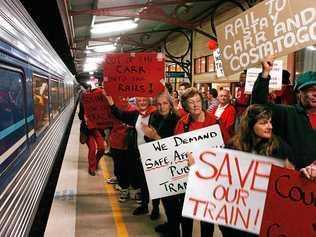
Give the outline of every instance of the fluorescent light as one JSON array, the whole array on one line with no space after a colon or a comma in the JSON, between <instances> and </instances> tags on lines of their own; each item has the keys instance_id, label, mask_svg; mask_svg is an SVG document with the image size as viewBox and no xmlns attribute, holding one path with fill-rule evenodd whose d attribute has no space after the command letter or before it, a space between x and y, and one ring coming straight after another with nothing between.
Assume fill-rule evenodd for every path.
<instances>
[{"instance_id":1,"label":"fluorescent light","mask_svg":"<svg viewBox=\"0 0 316 237\"><path fill-rule=\"evenodd\" d=\"M95 52L101 52L99 53L106 52L114 51L116 48L117 47L112 44L107 44L105 45L89 46L87 46L87 49L91 51L92 49Z\"/></svg>"},{"instance_id":2,"label":"fluorescent light","mask_svg":"<svg viewBox=\"0 0 316 237\"><path fill-rule=\"evenodd\" d=\"M91 71L95 71L98 67L99 66L95 63L87 63L89 64L84 64L83 69L83 71L87 72Z\"/></svg>"},{"instance_id":3,"label":"fluorescent light","mask_svg":"<svg viewBox=\"0 0 316 237\"><path fill-rule=\"evenodd\" d=\"M90 63L101 63L103 61L103 57L86 57L85 62L85 63L89 64Z\"/></svg>"},{"instance_id":4,"label":"fluorescent light","mask_svg":"<svg viewBox=\"0 0 316 237\"><path fill-rule=\"evenodd\" d=\"M314 46L308 46L307 49L312 51L316 51L316 47Z\"/></svg>"},{"instance_id":5,"label":"fluorescent light","mask_svg":"<svg viewBox=\"0 0 316 237\"><path fill-rule=\"evenodd\" d=\"M93 75L94 73L95 72L91 71L90 70L89 75Z\"/></svg>"},{"instance_id":6,"label":"fluorescent light","mask_svg":"<svg viewBox=\"0 0 316 237\"><path fill-rule=\"evenodd\" d=\"M96 34L103 34L107 33L124 31L133 29L137 27L137 23L134 22L134 20L122 20L124 21L119 21L104 23L95 24L92 28L91 31L91 33Z\"/></svg>"}]
</instances>

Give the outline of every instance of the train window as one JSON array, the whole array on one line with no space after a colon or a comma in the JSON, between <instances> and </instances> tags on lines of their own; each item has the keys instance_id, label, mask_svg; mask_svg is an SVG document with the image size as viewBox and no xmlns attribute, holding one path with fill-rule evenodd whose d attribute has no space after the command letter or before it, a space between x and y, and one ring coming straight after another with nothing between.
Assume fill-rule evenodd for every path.
<instances>
[{"instance_id":1,"label":"train window","mask_svg":"<svg viewBox=\"0 0 316 237\"><path fill-rule=\"evenodd\" d=\"M0 127L0 155L1 159L6 157L5 151L24 135L25 135L25 130L24 103L23 80L23 76L22 71L5 67L0 66Z\"/></svg>"},{"instance_id":2,"label":"train window","mask_svg":"<svg viewBox=\"0 0 316 237\"><path fill-rule=\"evenodd\" d=\"M64 83L62 82L60 82L59 89L60 107L62 108L64 105L64 97L65 99L64 94Z\"/></svg>"},{"instance_id":3,"label":"train window","mask_svg":"<svg viewBox=\"0 0 316 237\"><path fill-rule=\"evenodd\" d=\"M48 97L48 79L44 77L37 75L33 75L32 79L33 83L33 96L34 106L35 126L35 131L38 132L42 131L42 130L48 126L49 122L49 118Z\"/></svg>"},{"instance_id":4,"label":"train window","mask_svg":"<svg viewBox=\"0 0 316 237\"><path fill-rule=\"evenodd\" d=\"M51 81L50 93L51 103L51 117L54 118L55 118L58 113L59 109L58 96L58 81L52 80Z\"/></svg>"}]
</instances>

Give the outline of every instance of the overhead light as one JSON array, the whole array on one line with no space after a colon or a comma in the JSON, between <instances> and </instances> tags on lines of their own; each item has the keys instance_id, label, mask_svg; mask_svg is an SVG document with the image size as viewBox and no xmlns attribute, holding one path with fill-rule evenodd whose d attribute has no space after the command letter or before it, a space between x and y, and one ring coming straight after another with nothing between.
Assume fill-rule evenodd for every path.
<instances>
[{"instance_id":1,"label":"overhead light","mask_svg":"<svg viewBox=\"0 0 316 237\"><path fill-rule=\"evenodd\" d=\"M99 66L95 63L87 63L89 64L84 64L83 69L83 71L87 72L91 71L95 71L98 67Z\"/></svg>"},{"instance_id":2,"label":"overhead light","mask_svg":"<svg viewBox=\"0 0 316 237\"><path fill-rule=\"evenodd\" d=\"M308 46L307 49L312 51L316 51L316 46Z\"/></svg>"},{"instance_id":3,"label":"overhead light","mask_svg":"<svg viewBox=\"0 0 316 237\"><path fill-rule=\"evenodd\" d=\"M114 51L116 48L117 47L112 44L108 44L104 45L90 46L87 47L87 49L91 51L103 53L101 52L107 52Z\"/></svg>"},{"instance_id":4,"label":"overhead light","mask_svg":"<svg viewBox=\"0 0 316 237\"><path fill-rule=\"evenodd\" d=\"M92 28L91 31L91 33L96 34L102 34L116 32L124 31L133 29L137 27L137 23L134 22L134 20L122 20L124 21L119 21L104 23L95 24Z\"/></svg>"},{"instance_id":5,"label":"overhead light","mask_svg":"<svg viewBox=\"0 0 316 237\"><path fill-rule=\"evenodd\" d=\"M86 64L91 63L101 63L103 61L103 57L88 57L85 59L85 63L88 63Z\"/></svg>"},{"instance_id":6,"label":"overhead light","mask_svg":"<svg viewBox=\"0 0 316 237\"><path fill-rule=\"evenodd\" d=\"M134 18L134 22L137 23L139 22L140 18Z\"/></svg>"},{"instance_id":7,"label":"overhead light","mask_svg":"<svg viewBox=\"0 0 316 237\"><path fill-rule=\"evenodd\" d=\"M94 73L95 72L91 71L90 70L89 75L93 75Z\"/></svg>"}]
</instances>

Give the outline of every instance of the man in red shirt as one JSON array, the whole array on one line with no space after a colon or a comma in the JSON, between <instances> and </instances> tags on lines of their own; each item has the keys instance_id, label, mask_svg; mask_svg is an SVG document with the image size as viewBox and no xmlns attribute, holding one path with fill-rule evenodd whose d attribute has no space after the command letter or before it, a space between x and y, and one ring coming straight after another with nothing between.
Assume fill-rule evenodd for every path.
<instances>
[{"instance_id":1,"label":"man in red shirt","mask_svg":"<svg viewBox=\"0 0 316 237\"><path fill-rule=\"evenodd\" d=\"M219 104L212 112L213 114L220 123L221 128L229 135L229 140L233 135L233 130L236 117L236 111L234 107L230 104L230 91L225 89L222 89L219 93L218 97L219 103ZM227 141L226 139L225 144Z\"/></svg>"}]
</instances>

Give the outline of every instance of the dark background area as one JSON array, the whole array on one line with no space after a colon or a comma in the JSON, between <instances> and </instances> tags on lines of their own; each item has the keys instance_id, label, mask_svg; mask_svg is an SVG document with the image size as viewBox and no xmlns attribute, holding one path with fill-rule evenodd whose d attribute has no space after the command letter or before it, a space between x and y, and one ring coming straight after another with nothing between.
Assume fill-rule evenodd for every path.
<instances>
[{"instance_id":1,"label":"dark background area","mask_svg":"<svg viewBox=\"0 0 316 237\"><path fill-rule=\"evenodd\" d=\"M74 62L70 52L69 46L67 40L58 8L57 1L55 0L46 0L42 1L34 0L20 0L20 1L31 16L37 25L60 57L66 65L70 71L74 74L76 73Z\"/></svg>"}]
</instances>

